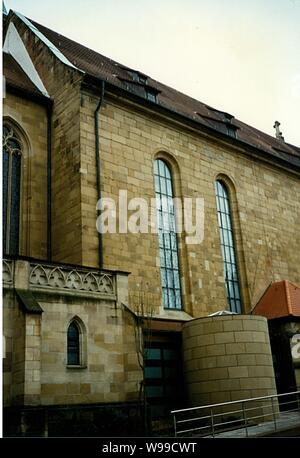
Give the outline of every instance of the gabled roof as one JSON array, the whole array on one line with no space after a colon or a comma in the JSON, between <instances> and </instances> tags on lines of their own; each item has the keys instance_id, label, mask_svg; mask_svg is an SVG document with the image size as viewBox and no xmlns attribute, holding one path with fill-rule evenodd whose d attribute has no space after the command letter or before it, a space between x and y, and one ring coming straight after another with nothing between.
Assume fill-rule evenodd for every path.
<instances>
[{"instance_id":1,"label":"gabled roof","mask_svg":"<svg viewBox=\"0 0 300 458\"><path fill-rule=\"evenodd\" d=\"M256 305L252 312L252 314L265 316L268 319L288 317L300 317L300 287L286 280L275 282L270 285Z\"/></svg>"},{"instance_id":2,"label":"gabled roof","mask_svg":"<svg viewBox=\"0 0 300 458\"><path fill-rule=\"evenodd\" d=\"M27 75L16 61L13 56L4 52L3 55L3 72L5 79L6 84L14 88L23 90L27 93L35 96L39 96L43 97L43 95L27 76Z\"/></svg>"},{"instance_id":3,"label":"gabled roof","mask_svg":"<svg viewBox=\"0 0 300 458\"><path fill-rule=\"evenodd\" d=\"M149 102L152 106L156 105L167 109L188 119L201 126L208 128L232 138L236 136L239 142L262 151L262 156L270 156L288 165L294 169L300 170L300 148L286 143L260 131L238 120L232 115L209 106L151 78L135 70L114 61L36 22L15 13L25 24L32 23L31 29L35 33L42 34L45 38L44 42L50 42L49 49L53 48L61 53L70 64L86 74L98 79L106 81L112 85L147 100L147 91L151 91L156 97L156 101ZM139 76L144 76L139 82Z\"/></svg>"}]
</instances>

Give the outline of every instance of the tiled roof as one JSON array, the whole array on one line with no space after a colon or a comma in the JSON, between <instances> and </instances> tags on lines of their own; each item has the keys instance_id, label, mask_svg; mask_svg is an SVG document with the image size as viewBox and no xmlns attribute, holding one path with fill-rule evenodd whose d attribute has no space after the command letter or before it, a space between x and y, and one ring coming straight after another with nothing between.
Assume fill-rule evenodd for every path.
<instances>
[{"instance_id":1,"label":"tiled roof","mask_svg":"<svg viewBox=\"0 0 300 458\"><path fill-rule=\"evenodd\" d=\"M6 83L7 84L15 88L20 89L32 95L43 96L41 92L38 89L31 81L23 70L13 57L9 54L3 52L3 73L5 77Z\"/></svg>"},{"instance_id":2,"label":"tiled roof","mask_svg":"<svg viewBox=\"0 0 300 458\"><path fill-rule=\"evenodd\" d=\"M264 316L268 319L280 318L289 316L300 317L300 287L286 280L272 283L267 289L264 294L251 313Z\"/></svg>"},{"instance_id":3,"label":"tiled roof","mask_svg":"<svg viewBox=\"0 0 300 458\"><path fill-rule=\"evenodd\" d=\"M256 129L240 121L229 114L210 107L205 104L151 78L112 60L80 44L29 19L29 20L73 65L87 74L108 82L112 85L146 99L147 91L152 91L156 96L156 104L183 116L195 122L201 126L205 126L232 137L236 131L237 139L278 159L287 163L295 169L300 169L300 148L288 144ZM145 76L147 81L138 80L138 76Z\"/></svg>"}]
</instances>

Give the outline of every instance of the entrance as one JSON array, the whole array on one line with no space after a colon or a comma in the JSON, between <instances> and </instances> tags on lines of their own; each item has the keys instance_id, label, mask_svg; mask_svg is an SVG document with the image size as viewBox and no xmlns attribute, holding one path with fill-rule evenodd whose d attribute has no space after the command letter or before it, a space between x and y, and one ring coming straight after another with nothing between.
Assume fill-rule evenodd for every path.
<instances>
[{"instance_id":1,"label":"entrance","mask_svg":"<svg viewBox=\"0 0 300 458\"><path fill-rule=\"evenodd\" d=\"M273 362L276 381L276 386L278 394L279 394L297 391L296 381L295 374L294 366L292 358L290 342L289 338L285 334L281 332L274 332L274 330L270 332L271 347L273 358ZM295 406L293 402L287 405L281 405L282 402L286 402L285 397L281 398L279 396L279 404L281 410L289 410ZM292 401L290 398L289 401Z\"/></svg>"},{"instance_id":2,"label":"entrance","mask_svg":"<svg viewBox=\"0 0 300 458\"><path fill-rule=\"evenodd\" d=\"M155 332L145 335L145 385L147 402L150 408L152 419L156 419L169 416L171 409L182 407L184 401L183 388L182 358L181 339L181 332Z\"/></svg>"}]
</instances>

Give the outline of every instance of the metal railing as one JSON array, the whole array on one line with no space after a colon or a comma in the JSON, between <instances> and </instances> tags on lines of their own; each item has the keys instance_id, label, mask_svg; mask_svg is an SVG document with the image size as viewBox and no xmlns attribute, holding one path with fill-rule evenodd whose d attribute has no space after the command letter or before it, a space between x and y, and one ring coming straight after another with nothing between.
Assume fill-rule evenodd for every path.
<instances>
[{"instance_id":1,"label":"metal railing","mask_svg":"<svg viewBox=\"0 0 300 458\"><path fill-rule=\"evenodd\" d=\"M273 426L273 431L276 432L281 421L282 411L295 412L299 412L300 417L300 391L293 392L239 400L172 411L175 436L185 435L188 436L205 436L214 437L220 433L240 429L244 429L246 438L251 435L251 428L266 421Z\"/></svg>"}]
</instances>

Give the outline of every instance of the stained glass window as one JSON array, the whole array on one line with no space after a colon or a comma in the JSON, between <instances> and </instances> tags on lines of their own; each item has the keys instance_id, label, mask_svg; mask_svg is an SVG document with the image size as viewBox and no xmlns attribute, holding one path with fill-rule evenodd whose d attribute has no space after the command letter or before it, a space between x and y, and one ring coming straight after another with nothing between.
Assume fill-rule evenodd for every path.
<instances>
[{"instance_id":1,"label":"stained glass window","mask_svg":"<svg viewBox=\"0 0 300 458\"><path fill-rule=\"evenodd\" d=\"M229 307L232 312L241 313L241 300L239 280L237 265L234 239L233 232L229 196L227 188L223 182L218 179L215 184L215 188L217 204L218 218L219 227L220 231L221 247L224 264L225 283Z\"/></svg>"},{"instance_id":2,"label":"stained glass window","mask_svg":"<svg viewBox=\"0 0 300 458\"><path fill-rule=\"evenodd\" d=\"M11 254L16 255L19 251L19 237L20 215L20 192L22 144L20 138L12 127L4 124L3 131L3 216L3 250L4 254Z\"/></svg>"},{"instance_id":3,"label":"stained glass window","mask_svg":"<svg viewBox=\"0 0 300 458\"><path fill-rule=\"evenodd\" d=\"M173 191L171 171L166 163L160 159L154 161L154 170L157 214L158 230L160 254L160 263L163 303L165 308L174 309L182 309L182 305L180 279L178 252L178 246L175 223L175 209L173 201Z\"/></svg>"}]
</instances>

